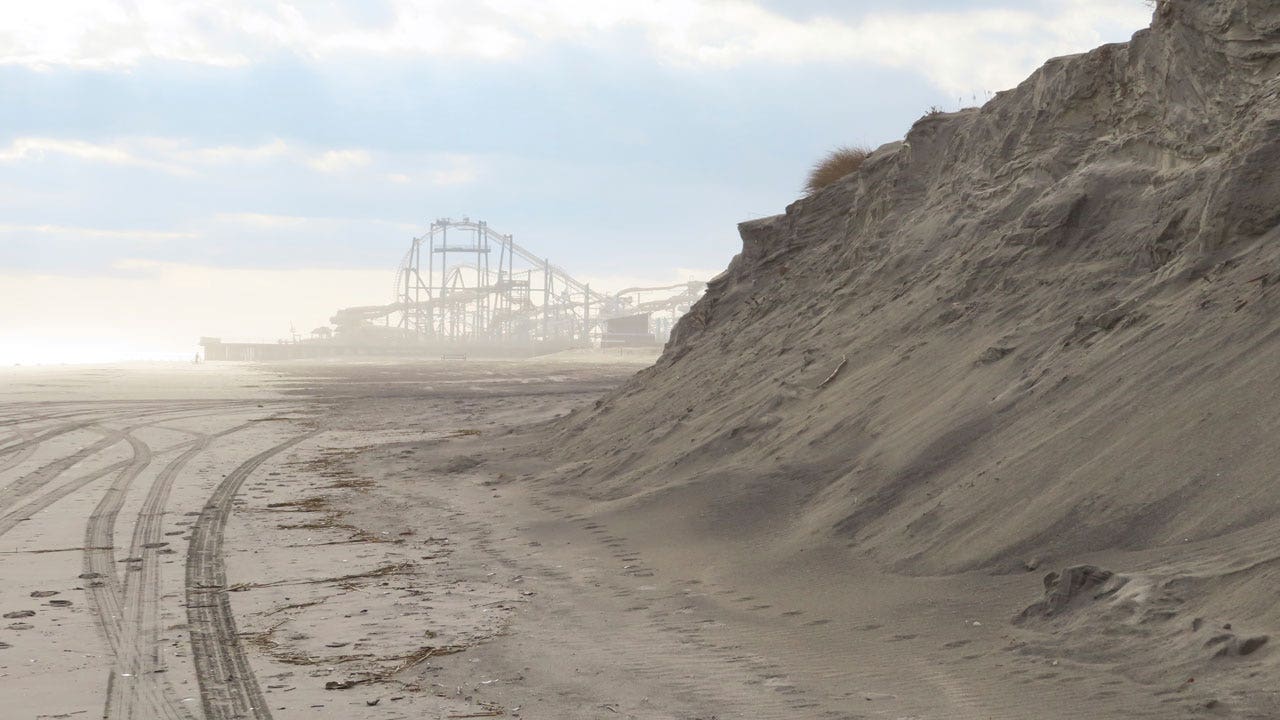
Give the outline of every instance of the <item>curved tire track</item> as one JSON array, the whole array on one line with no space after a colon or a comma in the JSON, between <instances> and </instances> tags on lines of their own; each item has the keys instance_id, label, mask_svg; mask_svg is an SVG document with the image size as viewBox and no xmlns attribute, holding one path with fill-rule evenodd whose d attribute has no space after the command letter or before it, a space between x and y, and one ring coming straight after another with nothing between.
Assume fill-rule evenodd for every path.
<instances>
[{"instance_id":1,"label":"curved tire track","mask_svg":"<svg viewBox=\"0 0 1280 720\"><path fill-rule=\"evenodd\" d=\"M153 483L136 520L128 558L143 558L126 572L121 600L122 610L119 645L115 668L110 676L103 718L163 718L167 720L190 720L195 716L179 703L168 683L159 681L155 672L164 666L159 649L160 572L158 547L146 545L160 542L164 509L175 477L189 461L209 447L212 437L199 433L193 445L164 467Z\"/></svg>"},{"instance_id":2,"label":"curved tire track","mask_svg":"<svg viewBox=\"0 0 1280 720\"><path fill-rule=\"evenodd\" d=\"M6 460L0 463L0 473L4 473L19 465L35 453L38 443L29 445L25 445L14 454ZM33 439L34 435L28 431L19 428L11 439L16 439L24 443Z\"/></svg>"},{"instance_id":3,"label":"curved tire track","mask_svg":"<svg viewBox=\"0 0 1280 720\"><path fill-rule=\"evenodd\" d=\"M319 431L312 431L283 442L254 456L231 472L219 485L204 507L193 528L192 538L188 547L186 571L186 601L193 655L206 720L231 720L235 718L270 720L271 716L267 703L250 665L239 636L226 589L225 566L222 553L224 531L236 493L251 473L272 457L316 435Z\"/></svg>"},{"instance_id":4,"label":"curved tire track","mask_svg":"<svg viewBox=\"0 0 1280 720\"><path fill-rule=\"evenodd\" d=\"M24 497L44 486L75 465L89 457L105 450L123 440L129 430L113 430L101 428L93 428L107 436L93 444L45 465L19 478L9 485L0 490L0 512L7 511Z\"/></svg>"},{"instance_id":5,"label":"curved tire track","mask_svg":"<svg viewBox=\"0 0 1280 720\"><path fill-rule=\"evenodd\" d=\"M190 406L165 410L133 413L121 418L151 418L146 421L118 430L94 427L89 428L108 436L103 440L45 465L19 478L12 483L0 489L0 514L11 514L7 512L24 497L40 489L83 460L125 439L127 433L140 428L174 420L206 416L219 410L218 406L192 414ZM95 475L95 479L126 465L127 461L107 467ZM38 436L30 441L38 445L43 436ZM92 426L93 422L78 425L75 429ZM176 413L189 413L172 417Z\"/></svg>"},{"instance_id":6,"label":"curved tire track","mask_svg":"<svg viewBox=\"0 0 1280 720\"><path fill-rule=\"evenodd\" d=\"M128 646L128 651L117 655L116 672L112 673L104 717L134 720L150 720L157 717L175 720L192 720L195 716L179 702L167 675L158 674L164 667L160 641L161 571L160 567L165 509L176 478L189 462L209 447L212 441L255 425L251 421L212 435L200 433L188 449L166 465L153 481L135 522L128 558L142 558L137 570L126 573L122 600L124 611L121 645ZM158 705L147 711L147 698L157 699ZM121 681L126 675L132 679L128 683Z\"/></svg>"},{"instance_id":7,"label":"curved tire track","mask_svg":"<svg viewBox=\"0 0 1280 720\"><path fill-rule=\"evenodd\" d=\"M126 433L126 439L132 446L134 455L127 468L117 476L89 517L85 532L84 568L98 579L88 584L86 589L100 625L115 656L117 665L134 665L132 654L133 646L124 642L121 622L123 615L121 586L116 570L115 554L113 549L115 521L124 502L127 489L134 479L151 463L153 455L149 445ZM157 718L166 717L162 710L164 703L152 692L142 699L149 716ZM116 674L113 670L109 684L114 686Z\"/></svg>"},{"instance_id":8,"label":"curved tire track","mask_svg":"<svg viewBox=\"0 0 1280 720\"><path fill-rule=\"evenodd\" d=\"M127 432L125 438L133 448L134 455L125 470L117 476L89 517L85 532L86 571L103 574L104 586L90 590L101 590L105 587L117 584L114 555L112 550L115 520L124 501L128 486L151 462L153 455L151 447ZM94 596L103 595L95 591Z\"/></svg>"},{"instance_id":9,"label":"curved tire track","mask_svg":"<svg viewBox=\"0 0 1280 720\"><path fill-rule=\"evenodd\" d=\"M114 472L126 469L132 464L133 460L124 460L74 479L0 516L0 537L14 528L18 523L28 520L33 516L88 485ZM162 449L160 454L191 445L189 441Z\"/></svg>"},{"instance_id":10,"label":"curved tire track","mask_svg":"<svg viewBox=\"0 0 1280 720\"><path fill-rule=\"evenodd\" d=\"M64 424L36 435L7 446L0 447L0 456L35 448L44 441L79 430L94 424L97 420L87 420L78 422ZM29 422L40 419L38 417L25 420Z\"/></svg>"},{"instance_id":11,"label":"curved tire track","mask_svg":"<svg viewBox=\"0 0 1280 720\"><path fill-rule=\"evenodd\" d=\"M90 415L108 415L109 417L97 417L66 423L44 431L33 437L27 438L13 444L0 447L0 456L30 449L50 439L111 420L121 420L191 411L203 411L199 414L209 414L221 410L234 408L245 405L247 401L219 402L214 403L186 404L175 406L170 404L122 413L123 408L104 408L68 413L61 415L29 415L9 423L0 424L29 424L57 418Z\"/></svg>"}]
</instances>

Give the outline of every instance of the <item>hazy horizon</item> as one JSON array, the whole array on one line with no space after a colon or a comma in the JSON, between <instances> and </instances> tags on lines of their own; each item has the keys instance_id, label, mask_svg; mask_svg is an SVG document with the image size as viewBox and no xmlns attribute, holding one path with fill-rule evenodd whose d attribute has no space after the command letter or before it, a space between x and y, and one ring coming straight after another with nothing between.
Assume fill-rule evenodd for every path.
<instances>
[{"instance_id":1,"label":"hazy horizon","mask_svg":"<svg viewBox=\"0 0 1280 720\"><path fill-rule=\"evenodd\" d=\"M322 325L341 306L389 303L395 268L410 240L438 217L469 215L487 221L599 289L710 278L738 251L737 221L779 213L798 196L807 168L832 146L895 141L930 107L958 109L1011 86L1049 57L1126 39L1147 23L1151 11L1140 2L971 0L967 2L703 1L650 3L498 1L474 5L392 0L373 3L338 2L301 12L283 2L50 4L0 9L10 33L0 36L0 90L9 101L0 113L0 364L190 358L201 335L273 340Z\"/></svg>"}]
</instances>

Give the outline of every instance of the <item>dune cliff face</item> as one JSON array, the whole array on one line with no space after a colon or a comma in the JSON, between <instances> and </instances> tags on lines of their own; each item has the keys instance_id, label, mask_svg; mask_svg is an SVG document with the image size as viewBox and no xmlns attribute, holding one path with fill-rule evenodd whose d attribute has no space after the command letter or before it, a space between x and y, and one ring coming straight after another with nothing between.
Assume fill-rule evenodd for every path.
<instances>
[{"instance_id":1,"label":"dune cliff face","mask_svg":"<svg viewBox=\"0 0 1280 720\"><path fill-rule=\"evenodd\" d=\"M608 398L561 421L558 441L574 461L554 481L622 507L661 503L688 509L688 530L758 541L777 551L831 547L902 573L1010 572L1102 561L1115 603L1092 610L1114 620L1190 623L1190 616L1245 619L1259 627L1280 627L1274 590L1280 558L1280 4L1267 0L1167 0L1133 41L1050 61L1022 84L977 109L923 117L901 142L879 148L859 172L771 218L741 224L743 250L679 325L661 359ZM1184 637L1161 650L1192 663L1208 650Z\"/></svg>"},{"instance_id":2,"label":"dune cliff face","mask_svg":"<svg viewBox=\"0 0 1280 720\"><path fill-rule=\"evenodd\" d=\"M1280 116L1280 5L1267 0L1161 2L1152 25L1129 42L1050 61L1019 86L978 109L923 117L901 142L879 148L859 172L773 217L740 225L744 249L679 325L661 359L613 395L562 422L560 440L577 462L562 475L601 499L638 498L695 486L707 489L708 523L730 523L745 533L766 525L781 543L845 542L901 571L927 573L1007 566L1030 557L1061 558L1114 547L1134 550L1208 541L1274 523L1280 511Z\"/></svg>"},{"instance_id":3,"label":"dune cliff face","mask_svg":"<svg viewBox=\"0 0 1280 720\"><path fill-rule=\"evenodd\" d=\"M1280 717L1280 699L1257 683L1280 672L1280 655L1269 638L1280 626L1280 289L1280 4L1269 0L1165 0L1133 41L1050 61L1019 86L977 109L922 117L902 141L879 148L858 173L770 218L741 224L743 250L678 326L661 359L610 396L559 421L556 456L571 460L544 481L653 520L675 542L709 541L751 555L838 557L912 575L1054 572L1009 602L1030 640L1018 652L1068 659L1171 688L1196 677L1253 717Z\"/></svg>"}]
</instances>

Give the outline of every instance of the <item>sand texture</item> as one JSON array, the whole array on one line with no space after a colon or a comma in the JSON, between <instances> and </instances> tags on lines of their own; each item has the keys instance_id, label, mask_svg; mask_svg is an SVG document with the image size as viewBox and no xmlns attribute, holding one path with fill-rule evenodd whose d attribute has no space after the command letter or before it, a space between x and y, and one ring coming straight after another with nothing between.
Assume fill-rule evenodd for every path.
<instances>
[{"instance_id":1,"label":"sand texture","mask_svg":"<svg viewBox=\"0 0 1280 720\"><path fill-rule=\"evenodd\" d=\"M743 251L681 324L662 358L607 398L559 423L559 455L575 462L544 481L552 489L662 524L668 536L721 544L740 562L790 565L819 552L836 568L865 565L909 579L951 578L949 600L984 597L1003 606L1002 633L1018 617L1011 653L1045 660L1044 681L1021 689L1029 703L1048 687L1071 687L1093 717L1135 717L1137 709L1114 710L1111 690L1084 687L1072 674L1102 674L1146 689L1153 718L1197 712L1280 718L1274 635L1280 627L1275 575L1280 549L1280 173L1280 5L1262 0L1161 3L1152 27L1124 43L1053 61L980 109L923 117L900 143L879 148L859 172L773 217L742 224Z\"/></svg>"}]
</instances>

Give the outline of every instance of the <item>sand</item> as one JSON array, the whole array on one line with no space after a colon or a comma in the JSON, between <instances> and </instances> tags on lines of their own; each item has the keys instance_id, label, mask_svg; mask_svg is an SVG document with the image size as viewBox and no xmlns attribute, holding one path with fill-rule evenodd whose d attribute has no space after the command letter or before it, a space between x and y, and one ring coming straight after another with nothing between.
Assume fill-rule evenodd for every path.
<instances>
[{"instance_id":1,"label":"sand","mask_svg":"<svg viewBox=\"0 0 1280 720\"><path fill-rule=\"evenodd\" d=\"M859 172L769 218L742 225L743 251L684 319L652 367L571 356L544 362L21 369L0 374L0 628L0 706L19 717L206 718L850 718L939 719L1280 717L1280 604L1274 602L1280 546L1280 294L1280 9L1270 0L1164 0L1133 42L1053 61L984 107L923 117L901 142L878 149Z\"/></svg>"},{"instance_id":2,"label":"sand","mask_svg":"<svg viewBox=\"0 0 1280 720\"><path fill-rule=\"evenodd\" d=\"M486 717L498 707L483 691L493 678L468 652L508 633L517 611L535 596L513 576L496 577L481 535L492 491L477 483L479 495L457 499L460 510L446 510L448 484L431 482L471 463L435 468L412 462L413 449L489 435L500 424L545 420L598 396L635 370L634 363L586 365L561 359L548 363L382 364L259 367L238 365L23 368L0 373L0 566L7 581L0 590L0 703L15 717L207 718L228 717ZM438 497L412 495L425 482ZM438 664L450 658L453 676Z\"/></svg>"},{"instance_id":3,"label":"sand","mask_svg":"<svg viewBox=\"0 0 1280 720\"><path fill-rule=\"evenodd\" d=\"M817 577L837 577L851 604L865 586L940 579L948 600L1004 638L1017 664L974 657L944 686L963 689L975 717L1054 715L1064 694L1088 705L1090 717L1280 716L1275 570L1280 554L1280 444L1280 182L1280 5L1262 0L1158 2L1153 25L1127 42L1052 61L981 108L925 116L900 141L877 149L858 172L772 217L741 224L743 250L676 329L663 357L609 396L556 423L554 462L562 467L536 482L547 490L626 518L647 517L671 539L695 537L719 548L727 565L802 567L816 556L830 560ZM938 599L927 592L918 615L933 616ZM947 694L922 679L912 696ZM929 626L900 632L933 642ZM976 640L959 653L983 655ZM910 667L891 671L911 685Z\"/></svg>"},{"instance_id":4,"label":"sand","mask_svg":"<svg viewBox=\"0 0 1280 720\"><path fill-rule=\"evenodd\" d=\"M1070 655L1068 642L1038 614L1018 615L1041 594L1040 573L972 571L925 577L891 573L864 554L821 545L794 550L786 515L773 517L734 489L703 482L627 501L588 499L568 469L546 459L546 445L571 411L589 406L636 371L629 365L471 362L204 368L196 389L225 381L227 399L183 400L183 376L106 369L58 371L63 384L110 376L114 396L140 380L151 400L109 401L61 396L57 403L0 400L1 427L35 444L0 456L4 506L0 511L0 610L35 615L5 619L0 636L0 702L18 717L207 718L452 718L1021 718L1066 716L1087 702L1090 718L1173 717L1228 708L1210 676L1177 690L1119 672L1123 659L1086 662ZM48 380L33 372L3 385L6 394L23 397ZM1257 673L1264 649L1226 661Z\"/></svg>"}]
</instances>

